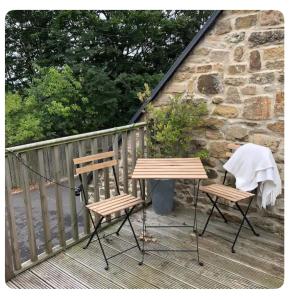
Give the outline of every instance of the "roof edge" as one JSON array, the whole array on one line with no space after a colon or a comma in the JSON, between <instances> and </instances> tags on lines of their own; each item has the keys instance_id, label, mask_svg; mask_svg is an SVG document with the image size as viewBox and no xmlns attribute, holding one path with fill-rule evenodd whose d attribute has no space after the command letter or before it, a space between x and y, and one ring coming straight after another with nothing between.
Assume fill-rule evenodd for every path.
<instances>
[{"instance_id":1,"label":"roof edge","mask_svg":"<svg viewBox=\"0 0 290 300\"><path fill-rule=\"evenodd\" d=\"M164 86L191 51L199 42L205 34L211 27L215 22L219 15L221 14L222 10L217 10L212 13L212 14L207 21L197 33L191 41L178 57L170 68L166 73L161 80L153 90L151 96L147 99L133 116L129 122L129 124L134 123L139 119L143 112L146 105L152 101L156 97L159 92Z\"/></svg>"}]
</instances>

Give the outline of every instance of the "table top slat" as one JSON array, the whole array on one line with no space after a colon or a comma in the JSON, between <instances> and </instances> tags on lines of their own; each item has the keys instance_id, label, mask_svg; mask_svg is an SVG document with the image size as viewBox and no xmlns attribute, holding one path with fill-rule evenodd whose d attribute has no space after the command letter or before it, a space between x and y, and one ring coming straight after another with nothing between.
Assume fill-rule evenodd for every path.
<instances>
[{"instance_id":1,"label":"table top slat","mask_svg":"<svg viewBox=\"0 0 290 300\"><path fill-rule=\"evenodd\" d=\"M204 179L208 178L205 170L200 158L146 158L138 159L134 170L132 176L133 179Z\"/></svg>"}]
</instances>

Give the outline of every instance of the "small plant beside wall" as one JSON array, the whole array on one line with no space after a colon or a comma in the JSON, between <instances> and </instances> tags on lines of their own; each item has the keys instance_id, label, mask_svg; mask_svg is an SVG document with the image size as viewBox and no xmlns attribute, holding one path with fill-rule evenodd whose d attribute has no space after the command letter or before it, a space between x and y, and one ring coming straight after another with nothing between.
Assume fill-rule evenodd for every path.
<instances>
[{"instance_id":1,"label":"small plant beside wall","mask_svg":"<svg viewBox=\"0 0 290 300\"><path fill-rule=\"evenodd\" d=\"M203 117L207 112L207 108L205 103L196 103L186 100L180 96L171 97L168 105L160 108L154 107L151 103L147 107L147 130L149 131L147 137L147 146L151 157L189 157L198 156L202 158L207 156L206 150L202 150L192 154L192 140L194 132L194 128L197 128L203 124Z\"/></svg>"},{"instance_id":2,"label":"small plant beside wall","mask_svg":"<svg viewBox=\"0 0 290 300\"><path fill-rule=\"evenodd\" d=\"M203 123L203 118L207 113L207 108L205 103L195 103L184 98L180 95L170 98L168 105L161 107L155 107L149 103L146 108L147 134L147 145L148 157L155 158L171 158L194 157L198 156L202 158L207 158L207 151L203 150L193 153L193 146L192 142L194 134L194 129L200 127ZM148 182L149 195L150 193L155 212L162 215L166 215L172 211L174 204L174 191L175 181L171 179L161 180L150 179ZM145 95L149 91L145 89Z\"/></svg>"}]
</instances>

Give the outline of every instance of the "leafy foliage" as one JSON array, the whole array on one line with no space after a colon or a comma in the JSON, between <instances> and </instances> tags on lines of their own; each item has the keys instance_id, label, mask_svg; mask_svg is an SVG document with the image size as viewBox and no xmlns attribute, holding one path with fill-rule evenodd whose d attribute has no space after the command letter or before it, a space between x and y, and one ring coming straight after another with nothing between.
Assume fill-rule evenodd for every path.
<instances>
[{"instance_id":1,"label":"leafy foliage","mask_svg":"<svg viewBox=\"0 0 290 300\"><path fill-rule=\"evenodd\" d=\"M145 82L152 88L154 87L207 19L211 12L207 11L100 11L36 11L15 10L8 13L5 20L6 30L6 66L5 70L6 78L6 92L10 94L5 98L10 98L12 93L16 93L25 103L31 96L37 108L33 119L41 119L43 131L41 137L46 138L95 130L127 123L140 105L136 94L142 89ZM26 138L25 142L35 140L41 136L36 133ZM62 80L58 81L57 76L61 76Z\"/></svg>"},{"instance_id":2,"label":"leafy foliage","mask_svg":"<svg viewBox=\"0 0 290 300\"><path fill-rule=\"evenodd\" d=\"M6 145L13 145L32 141L36 141L45 138L53 138L63 134L67 135L77 133L80 120L79 114L82 113L82 107L87 103L87 99L81 96L81 83L74 79L72 71L67 65L63 69L59 70L55 68L38 68L37 75L33 80L30 88L25 90L25 96L22 96L17 93L8 92L6 95Z\"/></svg>"},{"instance_id":3,"label":"leafy foliage","mask_svg":"<svg viewBox=\"0 0 290 300\"><path fill-rule=\"evenodd\" d=\"M180 95L170 98L169 105L158 108L150 104L147 107L147 121L149 133L147 143L150 153L156 157L186 157L192 155L192 138L195 127L196 128L202 124L202 117L208 112L205 103L193 103L185 99ZM206 156L206 152L203 151L199 153L195 153L195 155Z\"/></svg>"}]
</instances>

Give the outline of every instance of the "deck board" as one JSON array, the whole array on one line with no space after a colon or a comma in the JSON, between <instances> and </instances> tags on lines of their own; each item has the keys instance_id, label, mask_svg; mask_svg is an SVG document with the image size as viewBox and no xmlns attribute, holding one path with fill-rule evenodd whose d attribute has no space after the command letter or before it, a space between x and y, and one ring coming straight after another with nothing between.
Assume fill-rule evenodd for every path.
<instances>
[{"instance_id":1,"label":"deck board","mask_svg":"<svg viewBox=\"0 0 290 300\"><path fill-rule=\"evenodd\" d=\"M250 288L255 289L278 288L283 284L284 276L284 240L278 236L259 229L260 237L255 237L249 229L243 229L236 245L236 253L231 253L230 246L237 228L238 224L225 224L220 218L214 217L209 224L208 228L203 237L199 238L200 256L205 265L202 267L197 265L196 253L172 252L153 252L146 254L143 267L138 265L141 257L139 250L135 248L110 260L110 269L106 271L101 251L96 241L91 244L87 250L82 248L86 241L82 242L63 252L18 275L6 284L11 288L110 288L114 289L123 288L141 288L145 289L164 288L181 288L185 289L204 288ZM146 247L161 249L172 249L188 247L192 247L193 236L190 228L148 228L148 232L156 238L155 242L146 243ZM146 212L148 223L177 224L191 224L192 218L192 211L178 208L169 216L157 216L150 207ZM126 224L118 236L110 236L104 245L104 249L108 255L113 255L135 244L129 228ZM140 235L142 229L141 212L132 215L132 222L137 234ZM198 217L199 230L202 229L207 216L199 212ZM112 225L110 232L118 225Z\"/></svg>"}]
</instances>

